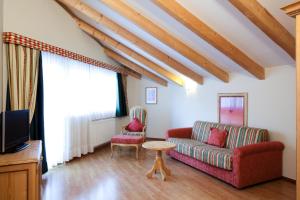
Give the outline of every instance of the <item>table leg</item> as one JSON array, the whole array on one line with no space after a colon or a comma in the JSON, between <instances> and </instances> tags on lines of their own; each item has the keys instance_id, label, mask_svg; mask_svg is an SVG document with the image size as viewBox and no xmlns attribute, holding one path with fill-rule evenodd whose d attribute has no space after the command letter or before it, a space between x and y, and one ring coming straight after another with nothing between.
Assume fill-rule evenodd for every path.
<instances>
[{"instance_id":1,"label":"table leg","mask_svg":"<svg viewBox=\"0 0 300 200\"><path fill-rule=\"evenodd\" d=\"M153 173L156 173L157 165L156 167L157 163L156 165L156 159L155 161L151 169L151 170L148 171L146 175L148 178L152 178Z\"/></svg>"},{"instance_id":2,"label":"table leg","mask_svg":"<svg viewBox=\"0 0 300 200\"><path fill-rule=\"evenodd\" d=\"M165 165L164 161L162 159L162 167L167 175L170 176L171 174L170 168L169 170Z\"/></svg>"},{"instance_id":3,"label":"table leg","mask_svg":"<svg viewBox=\"0 0 300 200\"><path fill-rule=\"evenodd\" d=\"M171 175L171 173L169 169L167 168L166 167L162 158L162 151L158 150L156 153L156 158L154 163L150 171L148 172L147 172L146 176L149 178L151 178L154 172L155 174L158 169L161 174L162 178L162 180L166 181L164 180L166 180L166 175Z\"/></svg>"},{"instance_id":4,"label":"table leg","mask_svg":"<svg viewBox=\"0 0 300 200\"><path fill-rule=\"evenodd\" d=\"M111 142L111 159L113 156L113 148L114 146Z\"/></svg>"},{"instance_id":5,"label":"table leg","mask_svg":"<svg viewBox=\"0 0 300 200\"><path fill-rule=\"evenodd\" d=\"M136 158L138 161L139 151L139 145L136 145Z\"/></svg>"},{"instance_id":6,"label":"table leg","mask_svg":"<svg viewBox=\"0 0 300 200\"><path fill-rule=\"evenodd\" d=\"M166 173L163 167L163 162L161 157L158 161L159 164L158 165L161 176L163 181L167 180L166 179Z\"/></svg>"}]
</instances>

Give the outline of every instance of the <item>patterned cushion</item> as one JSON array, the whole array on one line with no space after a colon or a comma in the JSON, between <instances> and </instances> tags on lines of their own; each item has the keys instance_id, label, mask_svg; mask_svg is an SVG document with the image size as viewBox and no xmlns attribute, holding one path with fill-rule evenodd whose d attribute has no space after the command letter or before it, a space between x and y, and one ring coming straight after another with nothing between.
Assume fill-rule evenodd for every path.
<instances>
[{"instance_id":1,"label":"patterned cushion","mask_svg":"<svg viewBox=\"0 0 300 200\"><path fill-rule=\"evenodd\" d=\"M241 127L243 128L240 128L239 132L236 138L235 145L236 148L239 147L251 144L256 144L261 142L268 141L268 131L264 129L251 128L245 127Z\"/></svg>"},{"instance_id":2,"label":"patterned cushion","mask_svg":"<svg viewBox=\"0 0 300 200\"><path fill-rule=\"evenodd\" d=\"M139 106L134 106L136 107L132 107L130 110L130 120L131 122L134 118L138 118L140 122L144 125L146 125L146 123L147 111L141 107Z\"/></svg>"},{"instance_id":3,"label":"patterned cushion","mask_svg":"<svg viewBox=\"0 0 300 200\"><path fill-rule=\"evenodd\" d=\"M142 132L143 130L144 125L140 122L138 118L133 118L133 120L124 128L127 130L131 132Z\"/></svg>"},{"instance_id":4,"label":"patterned cushion","mask_svg":"<svg viewBox=\"0 0 300 200\"><path fill-rule=\"evenodd\" d=\"M191 158L194 154L193 148L196 146L199 146L206 145L198 141L190 139L182 138L168 138L167 141L172 143L176 144L176 148L174 150L185 155L191 156Z\"/></svg>"},{"instance_id":5,"label":"patterned cushion","mask_svg":"<svg viewBox=\"0 0 300 200\"><path fill-rule=\"evenodd\" d=\"M245 146L245 145L258 143L266 141L268 141L268 131L264 129L260 129L247 127L240 127L209 122L197 121L194 124L192 132L192 139L194 139L204 143L207 142L208 138L210 134L210 128L217 128L220 130L225 130L225 128L228 132L225 148L233 149L237 147Z\"/></svg>"},{"instance_id":6,"label":"patterned cushion","mask_svg":"<svg viewBox=\"0 0 300 200\"><path fill-rule=\"evenodd\" d=\"M209 145L204 145L200 146L195 146L193 149L194 153L193 158L200 160L205 163L209 164L213 166L228 170L232 170L232 164L233 150L231 149L221 148Z\"/></svg>"},{"instance_id":7,"label":"patterned cushion","mask_svg":"<svg viewBox=\"0 0 300 200\"><path fill-rule=\"evenodd\" d=\"M222 148L226 145L225 144L227 136L227 130L220 130L216 128L212 128L211 131L210 135L209 136L207 144L215 146Z\"/></svg>"},{"instance_id":8,"label":"patterned cushion","mask_svg":"<svg viewBox=\"0 0 300 200\"><path fill-rule=\"evenodd\" d=\"M196 121L194 124L192 132L192 139L199 140L197 141L203 142L207 142L210 131L210 128L213 127L213 123L208 122Z\"/></svg>"},{"instance_id":9,"label":"patterned cushion","mask_svg":"<svg viewBox=\"0 0 300 200\"><path fill-rule=\"evenodd\" d=\"M143 139L145 139L141 136L137 136L121 135L116 135L111 138L111 143L128 144L139 144L143 143Z\"/></svg>"},{"instance_id":10,"label":"patterned cushion","mask_svg":"<svg viewBox=\"0 0 300 200\"><path fill-rule=\"evenodd\" d=\"M235 148L236 136L238 135L240 128L238 127L233 126L229 126L226 128L228 132L226 143L225 146L225 148L233 149Z\"/></svg>"}]
</instances>

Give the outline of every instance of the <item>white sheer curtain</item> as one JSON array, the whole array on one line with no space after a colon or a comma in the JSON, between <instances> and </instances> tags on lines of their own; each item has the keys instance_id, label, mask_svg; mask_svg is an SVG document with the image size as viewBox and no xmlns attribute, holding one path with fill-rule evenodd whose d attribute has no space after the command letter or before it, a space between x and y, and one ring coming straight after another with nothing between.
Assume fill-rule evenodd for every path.
<instances>
[{"instance_id":1,"label":"white sheer curtain","mask_svg":"<svg viewBox=\"0 0 300 200\"><path fill-rule=\"evenodd\" d=\"M44 87L44 101L45 141L47 156L47 160L49 167L71 160L74 157L78 157L89 152L92 152L96 144L93 135L89 129L89 124L91 120L111 117L115 116L117 97L117 82L116 73L111 71L107 70L46 52L42 52Z\"/></svg>"}]
</instances>

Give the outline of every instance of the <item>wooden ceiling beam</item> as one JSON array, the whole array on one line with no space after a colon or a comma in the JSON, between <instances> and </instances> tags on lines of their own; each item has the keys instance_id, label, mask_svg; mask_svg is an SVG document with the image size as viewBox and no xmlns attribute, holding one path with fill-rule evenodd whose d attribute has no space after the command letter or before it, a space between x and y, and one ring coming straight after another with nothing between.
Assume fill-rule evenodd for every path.
<instances>
[{"instance_id":1,"label":"wooden ceiling beam","mask_svg":"<svg viewBox=\"0 0 300 200\"><path fill-rule=\"evenodd\" d=\"M119 25L106 17L101 13L84 3L79 0L59 0L61 4L67 5L75 9L100 24L105 26L111 30L115 33L121 36L149 54L162 62L163 62L177 71L200 84L203 84L203 77L177 61L161 51L153 46L146 42L142 39L124 28Z\"/></svg>"},{"instance_id":2,"label":"wooden ceiling beam","mask_svg":"<svg viewBox=\"0 0 300 200\"><path fill-rule=\"evenodd\" d=\"M199 19L178 3L174 0L154 0L154 3L172 16L178 21L184 25L200 37L209 43L234 61L238 64L243 68L256 77L261 80L265 78L265 72L264 68L255 62L250 58L243 52L215 31Z\"/></svg>"},{"instance_id":3,"label":"wooden ceiling beam","mask_svg":"<svg viewBox=\"0 0 300 200\"><path fill-rule=\"evenodd\" d=\"M127 75L129 75L137 79L141 80L142 75L139 73L129 68L124 67L125 70Z\"/></svg>"},{"instance_id":4,"label":"wooden ceiling beam","mask_svg":"<svg viewBox=\"0 0 300 200\"><path fill-rule=\"evenodd\" d=\"M300 14L300 1L296 1L298 2L295 2L291 4L285 6L281 8L288 16L296 18L296 16Z\"/></svg>"},{"instance_id":5,"label":"wooden ceiling beam","mask_svg":"<svg viewBox=\"0 0 300 200\"><path fill-rule=\"evenodd\" d=\"M229 0L230 3L234 6L243 14L254 24L259 28L271 39L277 44L285 51L294 59L295 59L295 39L271 14L256 0Z\"/></svg>"},{"instance_id":6,"label":"wooden ceiling beam","mask_svg":"<svg viewBox=\"0 0 300 200\"><path fill-rule=\"evenodd\" d=\"M81 29L103 43L116 49L122 52L137 61L141 63L155 71L162 76L167 78L177 84L181 86L183 86L183 82L182 78L170 72L162 67L158 65L141 55L129 48L120 43L109 36L90 25L86 23L79 19L74 18Z\"/></svg>"},{"instance_id":7,"label":"wooden ceiling beam","mask_svg":"<svg viewBox=\"0 0 300 200\"><path fill-rule=\"evenodd\" d=\"M104 50L107 56L108 56L114 60L127 67L134 71L147 77L158 83L163 86L167 86L167 81L163 79L151 72L147 70L135 63L125 58L112 50L105 48Z\"/></svg>"},{"instance_id":8,"label":"wooden ceiling beam","mask_svg":"<svg viewBox=\"0 0 300 200\"><path fill-rule=\"evenodd\" d=\"M143 16L127 5L121 0L102 0L102 2L122 15L132 21L141 28L143 29L171 48L178 52L196 64L200 66L207 71L221 80L225 82L229 82L229 76L227 72L217 66L212 62L182 42L178 39L174 37L169 33L161 28L151 21Z\"/></svg>"}]
</instances>

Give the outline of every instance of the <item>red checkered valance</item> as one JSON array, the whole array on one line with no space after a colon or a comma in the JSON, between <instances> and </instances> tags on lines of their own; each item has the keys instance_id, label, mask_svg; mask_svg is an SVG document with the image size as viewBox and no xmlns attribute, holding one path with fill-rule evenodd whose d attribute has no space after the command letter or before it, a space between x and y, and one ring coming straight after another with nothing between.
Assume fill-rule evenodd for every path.
<instances>
[{"instance_id":1,"label":"red checkered valance","mask_svg":"<svg viewBox=\"0 0 300 200\"><path fill-rule=\"evenodd\" d=\"M126 74L127 74L126 70L122 67L105 63L76 53L57 47L40 41L35 40L31 38L20 35L15 33L9 32L3 32L3 41L4 43L8 43L20 45L30 48L35 49L42 51L49 52L55 54L72 59L89 64L121 73Z\"/></svg>"}]
</instances>

